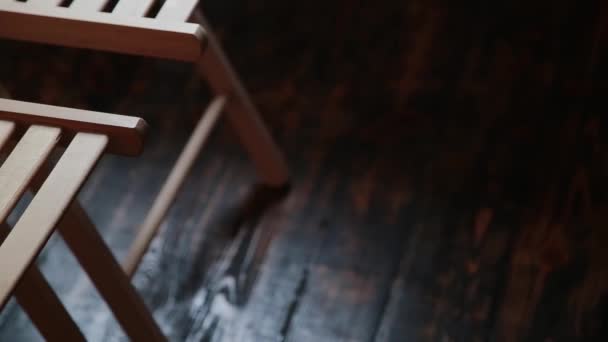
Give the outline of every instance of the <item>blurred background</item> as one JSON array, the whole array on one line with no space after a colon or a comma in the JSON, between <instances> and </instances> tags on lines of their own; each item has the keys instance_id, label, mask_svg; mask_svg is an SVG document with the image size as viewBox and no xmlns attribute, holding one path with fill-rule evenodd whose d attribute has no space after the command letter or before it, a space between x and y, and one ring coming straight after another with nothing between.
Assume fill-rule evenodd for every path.
<instances>
[{"instance_id":1,"label":"blurred background","mask_svg":"<svg viewBox=\"0 0 608 342\"><path fill-rule=\"evenodd\" d=\"M608 8L602 0L506 1L447 0L355 1L206 0L202 7L292 167L293 183L288 193L259 188L252 168L228 125L223 124L205 149L134 280L164 331L175 341L593 341L608 340L608 153L606 131ZM0 78L15 99L145 117L151 126L145 153L140 158L105 157L79 197L118 258L122 260L138 226L211 95L190 64L6 41L0 41ZM59 237L53 238L38 263L89 340L125 340L115 320ZM37 341L40 335L13 301L0 314L0 341Z\"/></svg>"}]
</instances>

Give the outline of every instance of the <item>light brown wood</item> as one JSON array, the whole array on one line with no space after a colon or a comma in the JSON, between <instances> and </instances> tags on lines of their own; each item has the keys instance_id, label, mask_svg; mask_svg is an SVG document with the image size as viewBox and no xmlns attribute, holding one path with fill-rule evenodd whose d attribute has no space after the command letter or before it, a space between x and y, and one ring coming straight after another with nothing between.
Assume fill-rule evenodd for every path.
<instances>
[{"instance_id":1,"label":"light brown wood","mask_svg":"<svg viewBox=\"0 0 608 342\"><path fill-rule=\"evenodd\" d=\"M140 228L135 240L123 265L127 275L133 276L142 258L159 228L161 223L175 198L193 164L218 120L226 102L225 97L218 97L212 101L200 120L186 145L174 166L168 178L162 188L144 222Z\"/></svg>"},{"instance_id":2,"label":"light brown wood","mask_svg":"<svg viewBox=\"0 0 608 342\"><path fill-rule=\"evenodd\" d=\"M74 0L69 7L71 11L79 11L84 13L89 12L97 12L102 10L108 1L109 0Z\"/></svg>"},{"instance_id":3,"label":"light brown wood","mask_svg":"<svg viewBox=\"0 0 608 342\"><path fill-rule=\"evenodd\" d=\"M194 160L200 151L224 107L232 124L252 159L261 178L267 185L282 186L288 182L288 171L284 160L218 43L211 37L209 51L200 59L204 31L198 26L195 32L177 32L172 25L180 25L191 16L197 2L193 0L176 1L170 0L163 5L156 19L129 17L125 13L141 14L149 9L149 2L140 1L116 5L116 14L98 13L87 14L80 10L50 9L43 11L20 5L0 5L0 22L7 24L0 26L0 34L10 38L158 57L196 61L202 74L210 83L218 97L210 106L181 155L148 216L125 264L126 273L132 275L165 216ZM131 285L83 210L75 203L63 219L60 229L66 241L112 309L130 337L135 340L163 340L162 334L143 303ZM19 235L17 241L38 248L45 241L52 230L36 219L29 219L28 226L36 222L44 228L26 236ZM179 45L175 40L185 34L196 37L198 48L186 51L186 44ZM35 256L23 251L12 270L21 270L20 265L26 265ZM89 122L87 128L83 128L82 123L66 130L91 130L92 126L99 127ZM10 115L10 110L8 116L0 115L0 119L19 120L21 115ZM0 283L0 291L10 288L10 276L8 280ZM56 114L42 117L57 125ZM29 115L39 119L39 107ZM9 254L6 250L0 249L0 268L2 264L3 253ZM116 37L128 31L132 36ZM18 31L17 25L31 29ZM43 27L54 27L51 31L43 31ZM61 117L62 123L65 128L65 117ZM115 131L107 133L112 138ZM173 46L166 41L171 39ZM185 31L187 26L180 27Z\"/></svg>"},{"instance_id":4,"label":"light brown wood","mask_svg":"<svg viewBox=\"0 0 608 342\"><path fill-rule=\"evenodd\" d=\"M35 6L44 8L45 7L54 7L59 6L60 3L61 5L62 0L27 0L28 5L31 6ZM14 0L8 0L11 1L16 1Z\"/></svg>"},{"instance_id":5,"label":"light brown wood","mask_svg":"<svg viewBox=\"0 0 608 342\"><path fill-rule=\"evenodd\" d=\"M120 0L113 9L112 13L115 15L127 16L136 17L142 17L147 14L151 7L154 2L153 0Z\"/></svg>"},{"instance_id":6,"label":"light brown wood","mask_svg":"<svg viewBox=\"0 0 608 342\"><path fill-rule=\"evenodd\" d=\"M166 340L152 315L105 243L86 213L80 206L76 200L68 210L58 226L60 232L65 241L89 276L93 283L110 307L121 326L132 341L162 341Z\"/></svg>"},{"instance_id":7,"label":"light brown wood","mask_svg":"<svg viewBox=\"0 0 608 342\"><path fill-rule=\"evenodd\" d=\"M74 200L58 223L56 227L60 232L66 243L90 278L92 282L105 300L128 336L134 341L166 341L161 331L150 312L132 284L97 231L94 225L76 199ZM46 165L32 181L31 189L38 192L43 185L50 168Z\"/></svg>"},{"instance_id":8,"label":"light brown wood","mask_svg":"<svg viewBox=\"0 0 608 342\"><path fill-rule=\"evenodd\" d=\"M156 19L169 22L186 22L190 17L198 4L199 0L166 0L156 17Z\"/></svg>"},{"instance_id":9,"label":"light brown wood","mask_svg":"<svg viewBox=\"0 0 608 342\"><path fill-rule=\"evenodd\" d=\"M86 133L78 133L48 178L44 180L48 170L34 176L58 140L61 130L53 127L31 126L19 142L0 169L0 223L4 220L31 180L33 188L39 191L19 221L8 242L0 246L0 267L2 274L0 281L0 309L10 295L11 286L18 301L46 340L53 341L82 341L86 340L36 266L33 261L52 232L56 222L77 191L108 143L108 136ZM135 341L165 341L162 332L118 263L79 204L75 200L59 225L64 239L113 311L128 336ZM0 121L0 149L15 128L14 122ZM8 224L3 224L4 234L8 233ZM104 122L112 116L101 118ZM17 253L15 259L9 254ZM5 237L0 235L0 244Z\"/></svg>"},{"instance_id":10,"label":"light brown wood","mask_svg":"<svg viewBox=\"0 0 608 342\"><path fill-rule=\"evenodd\" d=\"M0 37L50 44L115 52L145 56L190 61L195 61L201 56L204 39L204 30L198 25L190 23L157 20L152 18L128 17L101 12L95 12L85 13L62 7L46 7L42 8L25 3L14 1L10 3L0 3Z\"/></svg>"},{"instance_id":11,"label":"light brown wood","mask_svg":"<svg viewBox=\"0 0 608 342\"><path fill-rule=\"evenodd\" d=\"M44 338L49 341L86 341L80 330L42 274L34 264L26 270L14 293L19 304L23 309ZM56 129L32 127L24 137L25 141L15 149L15 153L22 153L23 149L28 149L36 154L36 146L41 154L48 154L46 144L52 144L57 141L58 136L53 138L53 133ZM17 198L15 187L24 181L16 180L7 187L0 185L0 203L6 203L0 207L12 207L14 204L7 203ZM0 150L4 146L15 127L14 123L0 120ZM10 231L9 224L3 223L9 211L5 209L0 215L0 246ZM27 167L28 161L24 161L22 174L17 175L22 178L27 174L35 173ZM49 134L41 136L42 140L28 141L34 136L40 136L41 131ZM33 158L28 163L36 169L37 158ZM0 94L8 97L8 93L4 89L0 84ZM9 158L9 164L14 163L14 159ZM4 171L0 171L0 180ZM7 169L14 168L8 164Z\"/></svg>"},{"instance_id":12,"label":"light brown wood","mask_svg":"<svg viewBox=\"0 0 608 342\"><path fill-rule=\"evenodd\" d=\"M4 146L4 145L8 140L12 134L15 128L15 124L13 122L0 120L0 151Z\"/></svg>"},{"instance_id":13,"label":"light brown wood","mask_svg":"<svg viewBox=\"0 0 608 342\"><path fill-rule=\"evenodd\" d=\"M229 99L225 108L229 121L236 132L256 167L257 173L264 183L271 186L283 186L289 181L289 174L287 165L281 153L261 119L258 112L231 66L214 36L209 30L207 37L207 50L199 62L199 70L202 77L206 79L217 96L226 95ZM197 11L195 17L203 26L208 27L201 13Z\"/></svg>"},{"instance_id":14,"label":"light brown wood","mask_svg":"<svg viewBox=\"0 0 608 342\"><path fill-rule=\"evenodd\" d=\"M41 126L31 126L5 161L0 168L0 223L2 223L10 213L14 206L25 191L31 180L43 164L52 150L55 146L60 136L61 130L57 128Z\"/></svg>"},{"instance_id":15,"label":"light brown wood","mask_svg":"<svg viewBox=\"0 0 608 342\"><path fill-rule=\"evenodd\" d=\"M117 320L132 341L164 341L165 339L161 331L150 312L132 284L97 231L95 226L77 200L74 200L58 223L57 228L68 246L114 314ZM44 167L40 175L35 178L32 183L32 190L38 191L48 173L49 167Z\"/></svg>"},{"instance_id":16,"label":"light brown wood","mask_svg":"<svg viewBox=\"0 0 608 342\"><path fill-rule=\"evenodd\" d=\"M208 80L215 93L219 96L226 95L231 99L225 107L231 123L254 163L257 171L264 183L273 186L281 186L287 183L289 178L287 166L284 159L260 117L251 99L232 68L217 41L211 34L207 32L206 39L209 49L198 61L202 76ZM159 13L158 19L150 20L161 26L170 24L177 25L182 23L177 21L189 16L194 8L201 25L208 27L200 11L196 10L196 1L190 0L178 1L167 1ZM76 32L98 32L104 29L95 31L93 27L85 26L96 20L86 16L78 15L70 18L65 19L53 27L63 27L64 31L56 37L57 41L51 43L61 44L71 46L67 37ZM41 18L66 16L65 12L58 12L49 14L49 12L28 13L22 9L11 8L7 12L7 6L3 5L0 9L0 22L7 16L12 20L13 25L5 19L8 25L0 25L0 36L3 36L2 27L12 27L23 26L22 22L11 17L8 13L14 16L22 15L28 20L32 20L32 16L39 16L30 22L35 26L40 24ZM172 45L161 39L156 39L150 34L142 33L138 40L146 41L164 51L173 51ZM122 31L132 26L131 19L137 20L141 18L123 18L109 25L115 27L123 26ZM9 36L15 37L30 30L12 30L18 32L8 32ZM131 49L127 51L116 50L124 53L146 54ZM101 44L98 39L94 39L94 43L89 48L95 48ZM116 41L116 35L112 34L108 39ZM48 32L43 32L42 38L48 38ZM35 41L49 42L48 39L40 39ZM196 56L201 56L199 50ZM121 32L121 42L123 37Z\"/></svg>"},{"instance_id":17,"label":"light brown wood","mask_svg":"<svg viewBox=\"0 0 608 342\"><path fill-rule=\"evenodd\" d=\"M85 133L79 133L75 137L62 156L53 170L14 227L5 241L0 247L0 268L2 272L0 279L0 307L4 304L14 289L18 281L35 259L53 231L57 223L83 183L102 153L109 139L104 135Z\"/></svg>"},{"instance_id":18,"label":"light brown wood","mask_svg":"<svg viewBox=\"0 0 608 342\"><path fill-rule=\"evenodd\" d=\"M84 336L59 299L43 275L35 265L31 265L25 272L22 278L15 289L14 294L19 304L37 328L46 341L86 341ZM0 246L10 231L9 224L0 224Z\"/></svg>"},{"instance_id":19,"label":"light brown wood","mask_svg":"<svg viewBox=\"0 0 608 342\"><path fill-rule=\"evenodd\" d=\"M14 122L18 125L32 125L30 124L57 126L62 128L67 138L78 132L85 132L100 133L109 137L108 151L112 153L131 155L136 155L140 153L143 147L145 133L147 126L144 120L134 117L97 112L61 107L4 99L0 99L0 119Z\"/></svg>"}]
</instances>

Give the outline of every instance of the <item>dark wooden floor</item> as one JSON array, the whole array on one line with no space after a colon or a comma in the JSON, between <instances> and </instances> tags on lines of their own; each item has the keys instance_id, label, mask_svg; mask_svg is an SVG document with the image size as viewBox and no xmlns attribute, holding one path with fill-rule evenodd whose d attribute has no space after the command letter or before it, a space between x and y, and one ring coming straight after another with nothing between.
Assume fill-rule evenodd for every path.
<instances>
[{"instance_id":1,"label":"dark wooden floor","mask_svg":"<svg viewBox=\"0 0 608 342\"><path fill-rule=\"evenodd\" d=\"M134 280L167 335L178 341L608 341L608 154L607 137L608 56L607 7L602 1L394 1L229 1L207 1L204 6L293 168L293 187L285 196L256 187L251 167L226 125L215 134ZM162 181L208 98L208 92L189 67L183 64L2 41L0 45L0 75L16 98L144 116L153 127L144 156L135 159L106 156L80 197L119 259L123 256ZM97 341L125 339L119 328L60 239L53 238L38 262L89 339ZM31 341L40 337L14 302L0 315L0 341Z\"/></svg>"}]
</instances>

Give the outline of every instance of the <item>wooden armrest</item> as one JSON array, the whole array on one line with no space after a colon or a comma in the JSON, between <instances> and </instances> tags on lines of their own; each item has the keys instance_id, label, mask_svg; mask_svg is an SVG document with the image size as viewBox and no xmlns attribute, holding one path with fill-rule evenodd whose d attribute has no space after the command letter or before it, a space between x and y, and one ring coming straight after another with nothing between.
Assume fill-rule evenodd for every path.
<instances>
[{"instance_id":1,"label":"wooden armrest","mask_svg":"<svg viewBox=\"0 0 608 342\"><path fill-rule=\"evenodd\" d=\"M145 133L147 129L147 124L142 118L112 114L62 107L39 104L5 99L0 99L0 120L12 121L22 130L31 125L43 125L57 127L63 129L62 142L68 142L78 132L87 132L107 135L109 139L108 152L118 154L133 156L140 154L143 148Z\"/></svg>"}]
</instances>

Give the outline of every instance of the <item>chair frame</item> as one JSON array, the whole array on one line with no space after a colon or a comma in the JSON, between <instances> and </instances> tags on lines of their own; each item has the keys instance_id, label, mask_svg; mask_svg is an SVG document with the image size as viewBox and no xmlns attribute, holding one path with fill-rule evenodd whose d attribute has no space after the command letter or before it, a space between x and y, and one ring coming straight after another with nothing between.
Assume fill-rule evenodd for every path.
<instances>
[{"instance_id":1,"label":"chair frame","mask_svg":"<svg viewBox=\"0 0 608 342\"><path fill-rule=\"evenodd\" d=\"M184 61L195 63L200 77L208 82L215 96L203 114L156 198L122 266L117 262L77 200L73 201L58 224L58 230L116 316L118 321L131 339L158 341L165 340L160 329L129 281L136 271L139 264L214 127L224 112L252 161L263 184L275 187L286 186L289 180L289 172L285 161L249 96L205 20L196 0L166 0L154 19L143 17L155 0L120 0L111 13L99 12L108 0L76 0L67 8L59 7L60 0L29 0L25 3L12 0L0 0L0 38L10 39ZM140 135L146 128L141 122L130 122L128 127L120 130L107 124L113 116L74 109L53 110L57 107L34 104L20 104L18 110L7 110L6 101L4 110L0 110L0 119L31 125L60 125L66 137L79 137L82 130L94 135L108 136L107 150L134 156L141 151L142 143L123 143ZM38 270L33 266L22 273L23 279L15 289L17 298L44 336L51 340L62 332L71 331L75 340L81 335ZM50 314L45 310L40 311L26 294L38 288L49 303L46 307L54 312L55 321L44 321ZM75 113L88 115L86 120L77 121ZM41 184L33 180L33 190L38 189ZM57 113L68 113L66 117L57 117ZM197 23L185 22L190 18Z\"/></svg>"},{"instance_id":2,"label":"chair frame","mask_svg":"<svg viewBox=\"0 0 608 342\"><path fill-rule=\"evenodd\" d=\"M161 341L165 339L150 312L125 273L75 197L78 191L104 151L133 156L142 148L136 149L132 146L142 146L146 126L142 119L52 106L34 105L24 102L0 99L0 148L7 145L9 138L18 140L7 158L0 167L0 219L3 243L0 247L0 266L2 273L0 280L0 308L13 293L45 338L49 340L84 340L82 334L46 281L34 264L36 258L52 233L57 229L114 313L118 321L131 339ZM4 221L22 195L28 190L37 193L12 229ZM46 161L53 149L61 143L67 146L57 164L52 166Z\"/></svg>"}]
</instances>

